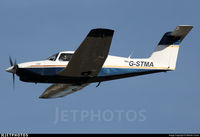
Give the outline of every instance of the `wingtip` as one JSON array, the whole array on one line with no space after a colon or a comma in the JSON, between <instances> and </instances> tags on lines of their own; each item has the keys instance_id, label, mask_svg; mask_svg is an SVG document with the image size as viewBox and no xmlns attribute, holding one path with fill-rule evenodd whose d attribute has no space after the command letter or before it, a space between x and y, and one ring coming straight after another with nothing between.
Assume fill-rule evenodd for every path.
<instances>
[{"instance_id":1,"label":"wingtip","mask_svg":"<svg viewBox=\"0 0 200 137\"><path fill-rule=\"evenodd\" d=\"M189 27L195 27L192 25L179 25L177 26Z\"/></svg>"},{"instance_id":2,"label":"wingtip","mask_svg":"<svg viewBox=\"0 0 200 137\"><path fill-rule=\"evenodd\" d=\"M43 95L42 95L38 97L40 98L38 99L54 99L63 97L64 96L56 97L51 97Z\"/></svg>"},{"instance_id":3,"label":"wingtip","mask_svg":"<svg viewBox=\"0 0 200 137\"><path fill-rule=\"evenodd\" d=\"M46 97L40 96L39 95L39 99L48 99Z\"/></svg>"},{"instance_id":4,"label":"wingtip","mask_svg":"<svg viewBox=\"0 0 200 137\"><path fill-rule=\"evenodd\" d=\"M87 36L92 37L106 37L111 36L112 37L114 33L114 30L103 28L95 28L97 29L92 29Z\"/></svg>"},{"instance_id":5,"label":"wingtip","mask_svg":"<svg viewBox=\"0 0 200 137\"><path fill-rule=\"evenodd\" d=\"M174 29L185 28L186 28L190 30L195 26L192 25L179 25Z\"/></svg>"},{"instance_id":6,"label":"wingtip","mask_svg":"<svg viewBox=\"0 0 200 137\"><path fill-rule=\"evenodd\" d=\"M42 95L38 97L41 99L48 99L49 97L47 95L43 94Z\"/></svg>"}]
</instances>

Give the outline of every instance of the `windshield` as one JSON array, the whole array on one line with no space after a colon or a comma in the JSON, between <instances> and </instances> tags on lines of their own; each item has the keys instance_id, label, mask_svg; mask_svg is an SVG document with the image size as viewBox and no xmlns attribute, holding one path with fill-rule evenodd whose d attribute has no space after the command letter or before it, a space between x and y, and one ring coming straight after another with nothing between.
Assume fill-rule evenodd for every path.
<instances>
[{"instance_id":1,"label":"windshield","mask_svg":"<svg viewBox=\"0 0 200 137\"><path fill-rule=\"evenodd\" d=\"M59 61L70 61L71 57L72 59L73 54L67 53L62 53L59 58Z\"/></svg>"},{"instance_id":2,"label":"windshield","mask_svg":"<svg viewBox=\"0 0 200 137\"><path fill-rule=\"evenodd\" d=\"M47 60L55 61L59 53L53 55L46 59L49 59Z\"/></svg>"}]
</instances>

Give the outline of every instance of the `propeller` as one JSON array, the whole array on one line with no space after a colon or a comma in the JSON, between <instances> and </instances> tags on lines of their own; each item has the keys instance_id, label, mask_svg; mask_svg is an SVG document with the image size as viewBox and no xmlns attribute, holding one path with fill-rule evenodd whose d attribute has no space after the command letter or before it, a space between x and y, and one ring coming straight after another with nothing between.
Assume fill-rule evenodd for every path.
<instances>
[{"instance_id":1,"label":"propeller","mask_svg":"<svg viewBox=\"0 0 200 137\"><path fill-rule=\"evenodd\" d=\"M9 61L12 68L13 69L8 70L12 73L13 77L12 76L13 81L13 89L15 86L15 75L17 71L18 67L16 59L15 58L14 65L12 59L9 55Z\"/></svg>"}]
</instances>

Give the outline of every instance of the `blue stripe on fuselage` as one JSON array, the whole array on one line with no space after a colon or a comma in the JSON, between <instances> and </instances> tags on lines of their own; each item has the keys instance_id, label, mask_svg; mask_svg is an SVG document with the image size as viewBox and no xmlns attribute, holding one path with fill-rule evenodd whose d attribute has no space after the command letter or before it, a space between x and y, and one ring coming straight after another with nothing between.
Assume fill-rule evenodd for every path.
<instances>
[{"instance_id":1,"label":"blue stripe on fuselage","mask_svg":"<svg viewBox=\"0 0 200 137\"><path fill-rule=\"evenodd\" d=\"M98 75L99 76L105 76L118 75L131 73L142 72L150 71L152 70L146 69L138 69L124 68L102 68Z\"/></svg>"},{"instance_id":2,"label":"blue stripe on fuselage","mask_svg":"<svg viewBox=\"0 0 200 137\"><path fill-rule=\"evenodd\" d=\"M118 75L130 73L145 72L150 71L152 70L146 69L138 69L122 68L102 68L98 75L99 76L105 76ZM46 76L57 75L57 73L64 69L66 67L50 67L48 68L26 68L26 70L27 70L34 73L38 75Z\"/></svg>"},{"instance_id":3,"label":"blue stripe on fuselage","mask_svg":"<svg viewBox=\"0 0 200 137\"><path fill-rule=\"evenodd\" d=\"M59 72L65 68L66 67L51 67L47 68L27 68L25 69L36 74L46 76L44 75L48 76L55 75Z\"/></svg>"}]
</instances>

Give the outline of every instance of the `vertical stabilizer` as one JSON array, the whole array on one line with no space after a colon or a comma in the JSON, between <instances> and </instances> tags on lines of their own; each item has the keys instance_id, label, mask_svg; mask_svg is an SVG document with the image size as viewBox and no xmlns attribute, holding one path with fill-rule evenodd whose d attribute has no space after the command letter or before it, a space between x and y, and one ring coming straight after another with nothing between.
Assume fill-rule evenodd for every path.
<instances>
[{"instance_id":1,"label":"vertical stabilizer","mask_svg":"<svg viewBox=\"0 0 200 137\"><path fill-rule=\"evenodd\" d=\"M180 44L185 37L193 27L194 26L186 25L179 25L181 26L177 26L173 32L166 32L160 41L158 45L152 54L149 59L153 60L155 62L161 66L163 67L167 67L169 69L174 70L176 68L176 64L179 48Z\"/></svg>"}]
</instances>

